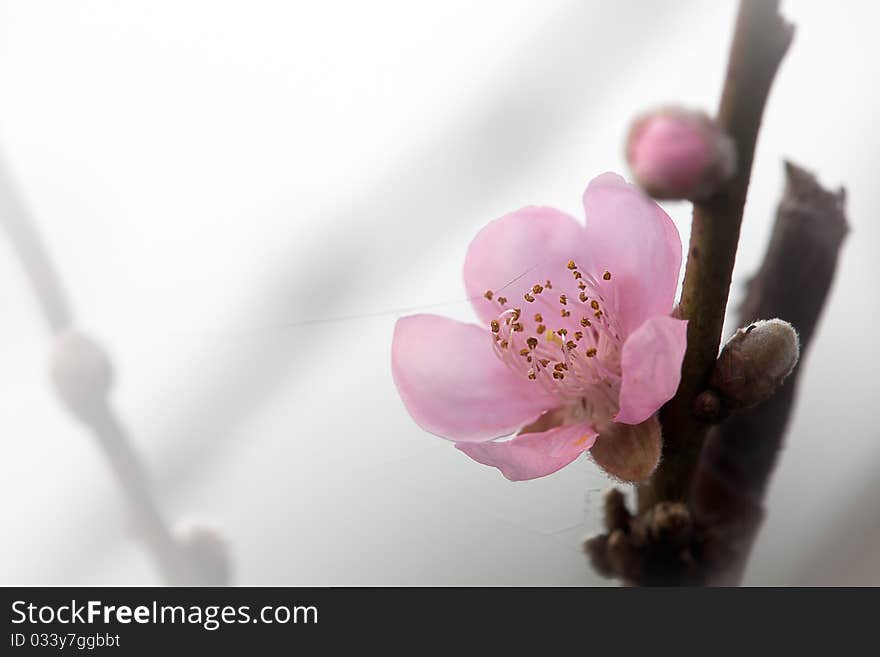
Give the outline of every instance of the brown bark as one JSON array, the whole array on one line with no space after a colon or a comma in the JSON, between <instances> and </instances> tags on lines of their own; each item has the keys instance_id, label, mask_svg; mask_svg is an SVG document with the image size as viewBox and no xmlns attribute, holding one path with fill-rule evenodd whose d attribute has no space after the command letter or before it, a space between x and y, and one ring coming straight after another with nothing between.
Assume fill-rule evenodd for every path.
<instances>
[{"instance_id":1,"label":"brown bark","mask_svg":"<svg viewBox=\"0 0 880 657\"><path fill-rule=\"evenodd\" d=\"M710 581L721 584L734 584L738 582L762 518L762 501L772 472L783 444L786 427L794 404L799 375L832 284L841 245L848 229L844 211L845 193L842 188L834 192L823 189L812 175L791 163L786 163L787 184L778 208L774 228L762 266L749 284L747 294L739 312L739 325L744 326L757 319L779 317L788 321L798 330L801 344L801 361L794 371L771 398L753 408L739 412L711 431L702 452L695 478L691 504L696 521L709 529L713 540L709 543Z\"/></svg>"},{"instance_id":2,"label":"brown bark","mask_svg":"<svg viewBox=\"0 0 880 657\"><path fill-rule=\"evenodd\" d=\"M772 236L761 268L751 282L739 313L741 326L762 318L783 317L800 330L801 362L775 394L767 400L735 414L712 430L703 448L694 479L689 505L662 501L634 516L628 515L619 492L613 491L606 500L605 526L607 533L589 540L585 547L598 573L636 585L738 584L763 516L762 501L783 442L785 429L793 408L798 377L831 287L842 241L848 229L844 213L845 191L824 191L812 175L790 163L786 165L787 181L784 195L778 207Z\"/></svg>"},{"instance_id":3,"label":"brown bark","mask_svg":"<svg viewBox=\"0 0 880 657\"><path fill-rule=\"evenodd\" d=\"M643 510L662 500L683 500L687 498L689 486L708 427L693 412L695 398L704 390L718 352L756 142L766 101L777 70L790 44L794 30L778 13L778 0L741 0L717 119L720 127L728 133L736 145L737 173L704 202L695 203L685 276L679 308L681 317L688 320L688 346L683 365L681 383L676 395L661 412L664 435L663 461L649 484L640 490L639 503Z\"/></svg>"}]
</instances>

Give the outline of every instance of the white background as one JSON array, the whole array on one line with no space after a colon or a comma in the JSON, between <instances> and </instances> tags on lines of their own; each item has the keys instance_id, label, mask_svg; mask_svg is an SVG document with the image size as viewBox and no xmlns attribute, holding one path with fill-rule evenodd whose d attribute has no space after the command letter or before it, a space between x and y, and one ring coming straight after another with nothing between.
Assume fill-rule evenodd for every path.
<instances>
[{"instance_id":1,"label":"white background","mask_svg":"<svg viewBox=\"0 0 880 657\"><path fill-rule=\"evenodd\" d=\"M630 117L653 104L675 102L713 109L719 92L735 9L734 2L573 0L260 2L0 0L0 174L10 180L46 238L83 328L109 348L118 376L112 398L152 474L162 507L177 525L203 521L229 542L236 584L596 584L579 544L598 528L598 504L609 483L586 458L545 480L513 484L419 429L407 416L390 380L389 347L397 309L452 302L433 311L468 319L460 271L468 241L486 221L526 204L551 204L580 216L580 195L588 179L606 170L625 172L621 145ZM747 584L880 583L879 551L876 322L880 319L878 93L876 87L880 20L873 2L786 2L783 10L797 25L796 39L773 90L760 140L733 290L734 302L763 252L787 156L817 172L826 185L848 187L851 230L835 286L801 382L798 413L768 500L769 514L746 577ZM8 239L0 240L0 584L160 584L94 439L62 410L46 380L50 336ZM689 206L666 205L687 240ZM368 313L372 318L296 325L303 321Z\"/></svg>"}]
</instances>

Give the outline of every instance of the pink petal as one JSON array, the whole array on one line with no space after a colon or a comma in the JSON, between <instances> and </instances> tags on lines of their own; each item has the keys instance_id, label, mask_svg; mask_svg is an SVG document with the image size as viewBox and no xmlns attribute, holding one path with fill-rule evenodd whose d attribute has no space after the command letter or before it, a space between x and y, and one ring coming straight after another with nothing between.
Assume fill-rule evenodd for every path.
<instances>
[{"instance_id":1,"label":"pink petal","mask_svg":"<svg viewBox=\"0 0 880 657\"><path fill-rule=\"evenodd\" d=\"M425 430L451 440L466 442L487 440L510 434L532 421L553 404L543 390L525 377L519 378L494 355L489 330L440 316L422 314L402 318L396 323L392 346L392 376L405 406L415 421Z\"/></svg>"},{"instance_id":2,"label":"pink petal","mask_svg":"<svg viewBox=\"0 0 880 657\"><path fill-rule=\"evenodd\" d=\"M456 447L475 460L483 464L498 468L506 478L512 481L528 480L552 474L573 461L592 446L596 439L597 433L587 423L554 428L544 432L522 434L510 440L478 443L457 443Z\"/></svg>"},{"instance_id":3,"label":"pink petal","mask_svg":"<svg viewBox=\"0 0 880 657\"><path fill-rule=\"evenodd\" d=\"M536 283L542 284L547 280L570 282L571 272L566 269L567 262L585 253L584 227L571 216L552 208L540 207L526 207L490 222L476 235L468 250L464 267L465 287L479 318L485 323L495 319L502 309L497 300L500 295L510 300L506 307L525 306L523 296ZM481 296L488 290L495 292L494 299L490 301Z\"/></svg>"},{"instance_id":4,"label":"pink petal","mask_svg":"<svg viewBox=\"0 0 880 657\"><path fill-rule=\"evenodd\" d=\"M616 174L606 173L592 180L584 193L583 200L587 221L586 232L593 270L600 273L611 272L616 304L615 317L622 326L624 334L632 332L651 316L666 315L671 312L677 287L682 251L680 236L671 219L656 203Z\"/></svg>"},{"instance_id":5,"label":"pink petal","mask_svg":"<svg viewBox=\"0 0 880 657\"><path fill-rule=\"evenodd\" d=\"M654 471L660 460L662 445L660 423L655 416L637 425L611 423L606 427L600 427L600 434L590 452L591 458L608 474L622 481L633 483L639 483L648 479Z\"/></svg>"},{"instance_id":6,"label":"pink petal","mask_svg":"<svg viewBox=\"0 0 880 657\"><path fill-rule=\"evenodd\" d=\"M686 347L687 335L687 321L664 316L652 317L630 335L624 344L621 357L622 380L619 401L620 408L615 420L627 424L638 424L653 415L663 404L674 396L681 378L681 367Z\"/></svg>"}]
</instances>

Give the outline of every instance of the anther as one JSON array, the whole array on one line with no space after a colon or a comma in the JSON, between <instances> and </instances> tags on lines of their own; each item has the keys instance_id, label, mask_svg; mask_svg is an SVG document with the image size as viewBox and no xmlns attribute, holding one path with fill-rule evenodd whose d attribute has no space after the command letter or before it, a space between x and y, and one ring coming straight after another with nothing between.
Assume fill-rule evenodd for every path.
<instances>
[{"instance_id":1,"label":"anther","mask_svg":"<svg viewBox=\"0 0 880 657\"><path fill-rule=\"evenodd\" d=\"M538 323L544 322L543 321L543 319L541 313L536 313L534 316L534 321Z\"/></svg>"},{"instance_id":2,"label":"anther","mask_svg":"<svg viewBox=\"0 0 880 657\"><path fill-rule=\"evenodd\" d=\"M530 303L535 301L535 297L530 293L526 292L524 296L524 300Z\"/></svg>"},{"instance_id":3,"label":"anther","mask_svg":"<svg viewBox=\"0 0 880 657\"><path fill-rule=\"evenodd\" d=\"M594 346L590 348L585 351L587 357L591 358L595 356L597 352L597 350Z\"/></svg>"},{"instance_id":4,"label":"anther","mask_svg":"<svg viewBox=\"0 0 880 657\"><path fill-rule=\"evenodd\" d=\"M554 371L553 374L553 378L559 380L560 380L564 379L564 375L562 372Z\"/></svg>"},{"instance_id":5,"label":"anther","mask_svg":"<svg viewBox=\"0 0 880 657\"><path fill-rule=\"evenodd\" d=\"M573 271L573 278L576 280L578 280L582 278L582 274L578 271Z\"/></svg>"},{"instance_id":6,"label":"anther","mask_svg":"<svg viewBox=\"0 0 880 657\"><path fill-rule=\"evenodd\" d=\"M609 271L605 271L603 275L603 279L607 281L610 280L611 280L612 275L611 274Z\"/></svg>"},{"instance_id":7,"label":"anther","mask_svg":"<svg viewBox=\"0 0 880 657\"><path fill-rule=\"evenodd\" d=\"M517 321L518 321L521 315L521 309L517 308L513 309L512 321L516 322Z\"/></svg>"},{"instance_id":8,"label":"anther","mask_svg":"<svg viewBox=\"0 0 880 657\"><path fill-rule=\"evenodd\" d=\"M539 335L544 333L546 329L546 325L540 324L536 327L536 331Z\"/></svg>"},{"instance_id":9,"label":"anther","mask_svg":"<svg viewBox=\"0 0 880 657\"><path fill-rule=\"evenodd\" d=\"M545 282L544 287L547 289L552 289L552 285L550 280L549 279Z\"/></svg>"},{"instance_id":10,"label":"anther","mask_svg":"<svg viewBox=\"0 0 880 657\"><path fill-rule=\"evenodd\" d=\"M527 342L528 347L533 350L537 347L538 343L538 340L534 337L529 337L526 342Z\"/></svg>"},{"instance_id":11,"label":"anther","mask_svg":"<svg viewBox=\"0 0 880 657\"><path fill-rule=\"evenodd\" d=\"M490 323L491 331L494 333L498 333L500 329L500 325L498 321L493 319Z\"/></svg>"},{"instance_id":12,"label":"anther","mask_svg":"<svg viewBox=\"0 0 880 657\"><path fill-rule=\"evenodd\" d=\"M544 287L539 284L535 284L532 288L532 292L535 294L539 294L543 291Z\"/></svg>"},{"instance_id":13,"label":"anther","mask_svg":"<svg viewBox=\"0 0 880 657\"><path fill-rule=\"evenodd\" d=\"M578 282L578 288L582 290L585 290L586 288L587 287L585 282L581 280L581 281Z\"/></svg>"},{"instance_id":14,"label":"anther","mask_svg":"<svg viewBox=\"0 0 880 657\"><path fill-rule=\"evenodd\" d=\"M588 297L585 292L581 291L579 295L579 298L581 302L586 302Z\"/></svg>"},{"instance_id":15,"label":"anther","mask_svg":"<svg viewBox=\"0 0 880 657\"><path fill-rule=\"evenodd\" d=\"M560 315L564 318L570 316L570 311L563 309L561 309Z\"/></svg>"},{"instance_id":16,"label":"anther","mask_svg":"<svg viewBox=\"0 0 880 657\"><path fill-rule=\"evenodd\" d=\"M524 357L528 356L530 352L529 349L525 348L524 348L519 351L520 356Z\"/></svg>"},{"instance_id":17,"label":"anther","mask_svg":"<svg viewBox=\"0 0 880 657\"><path fill-rule=\"evenodd\" d=\"M591 301L590 306L595 310L599 310L599 303L595 299Z\"/></svg>"},{"instance_id":18,"label":"anther","mask_svg":"<svg viewBox=\"0 0 880 657\"><path fill-rule=\"evenodd\" d=\"M523 326L520 322L515 322L512 326L512 330L516 332L522 332L523 330Z\"/></svg>"},{"instance_id":19,"label":"anther","mask_svg":"<svg viewBox=\"0 0 880 657\"><path fill-rule=\"evenodd\" d=\"M503 306L507 303L507 298L502 296L499 296L497 300L500 305Z\"/></svg>"},{"instance_id":20,"label":"anther","mask_svg":"<svg viewBox=\"0 0 880 657\"><path fill-rule=\"evenodd\" d=\"M574 261L573 260L569 260L569 262L567 264L567 268L570 270L575 270L577 267Z\"/></svg>"},{"instance_id":21,"label":"anther","mask_svg":"<svg viewBox=\"0 0 880 657\"><path fill-rule=\"evenodd\" d=\"M591 324L590 320L585 317L581 318L580 323L582 327L589 327L592 325Z\"/></svg>"},{"instance_id":22,"label":"anther","mask_svg":"<svg viewBox=\"0 0 880 657\"><path fill-rule=\"evenodd\" d=\"M562 305L566 305L567 303L567 297L565 294L561 294L559 298L559 301Z\"/></svg>"},{"instance_id":23,"label":"anther","mask_svg":"<svg viewBox=\"0 0 880 657\"><path fill-rule=\"evenodd\" d=\"M528 377L530 380L534 380L537 378L536 373L534 369L529 369L528 373Z\"/></svg>"},{"instance_id":24,"label":"anther","mask_svg":"<svg viewBox=\"0 0 880 657\"><path fill-rule=\"evenodd\" d=\"M577 346L575 342L571 340L570 340L566 342L566 349L570 351L574 350Z\"/></svg>"},{"instance_id":25,"label":"anther","mask_svg":"<svg viewBox=\"0 0 880 657\"><path fill-rule=\"evenodd\" d=\"M565 336L567 333L567 329L563 328L561 328L557 330L556 333L561 336Z\"/></svg>"},{"instance_id":26,"label":"anther","mask_svg":"<svg viewBox=\"0 0 880 657\"><path fill-rule=\"evenodd\" d=\"M483 296L488 300L492 300L492 299L494 295L492 291L491 290L487 290L484 294Z\"/></svg>"},{"instance_id":27,"label":"anther","mask_svg":"<svg viewBox=\"0 0 880 657\"><path fill-rule=\"evenodd\" d=\"M577 342L583 338L583 332L579 331L577 331L574 333L574 337Z\"/></svg>"}]
</instances>

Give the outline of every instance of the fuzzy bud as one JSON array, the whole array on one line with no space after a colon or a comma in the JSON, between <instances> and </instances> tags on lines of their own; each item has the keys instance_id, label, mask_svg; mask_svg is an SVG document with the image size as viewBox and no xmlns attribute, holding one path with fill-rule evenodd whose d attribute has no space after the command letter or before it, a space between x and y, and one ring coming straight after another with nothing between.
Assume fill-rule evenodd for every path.
<instances>
[{"instance_id":1,"label":"fuzzy bud","mask_svg":"<svg viewBox=\"0 0 880 657\"><path fill-rule=\"evenodd\" d=\"M635 180L650 195L659 199L688 199L694 201L704 200L713 194L721 184L732 176L736 167L736 152L732 141L706 113L668 106L645 114L633 121L627 140L626 156Z\"/></svg>"},{"instance_id":2,"label":"fuzzy bud","mask_svg":"<svg viewBox=\"0 0 880 657\"><path fill-rule=\"evenodd\" d=\"M658 465L662 450L662 437L660 424L655 416L637 425L630 425L616 422L600 423L596 428L599 435L590 452L591 459L609 475L623 482L640 483L648 480Z\"/></svg>"},{"instance_id":3,"label":"fuzzy bud","mask_svg":"<svg viewBox=\"0 0 880 657\"><path fill-rule=\"evenodd\" d=\"M768 398L783 382L797 364L799 357L799 342L797 334L791 324L779 319L758 321L737 331L726 343L717 361L710 383L720 394L727 406L732 409L744 408L758 403Z\"/></svg>"},{"instance_id":4,"label":"fuzzy bud","mask_svg":"<svg viewBox=\"0 0 880 657\"><path fill-rule=\"evenodd\" d=\"M112 365L104 350L94 341L81 333L71 330L56 337L50 357L50 377L59 395L73 413L81 418L90 418L103 402L112 383L113 377Z\"/></svg>"},{"instance_id":5,"label":"fuzzy bud","mask_svg":"<svg viewBox=\"0 0 880 657\"><path fill-rule=\"evenodd\" d=\"M647 512L645 516L645 521L649 535L655 544L667 546L671 548L682 548L690 544L692 533L692 523L689 511L684 504L672 502L660 502Z\"/></svg>"}]
</instances>

